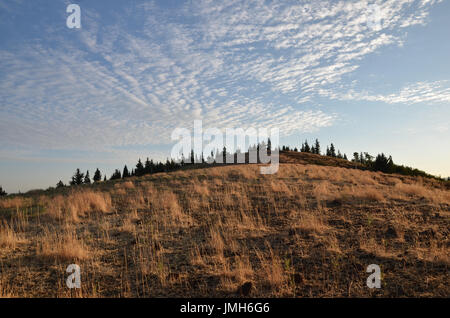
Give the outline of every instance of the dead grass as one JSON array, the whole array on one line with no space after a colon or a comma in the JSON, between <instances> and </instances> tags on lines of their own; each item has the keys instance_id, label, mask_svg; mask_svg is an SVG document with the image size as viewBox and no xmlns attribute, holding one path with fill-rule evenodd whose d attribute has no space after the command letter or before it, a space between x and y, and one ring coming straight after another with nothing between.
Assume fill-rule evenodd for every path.
<instances>
[{"instance_id":1,"label":"dead grass","mask_svg":"<svg viewBox=\"0 0 450 318\"><path fill-rule=\"evenodd\" d=\"M111 212L112 208L112 202L109 193L105 193L90 191L74 191L66 196L60 195L53 197L41 197L41 202L46 208L47 213L53 217L60 219L63 218L68 218L78 222L80 217L85 217L94 212Z\"/></svg>"},{"instance_id":2,"label":"dead grass","mask_svg":"<svg viewBox=\"0 0 450 318\"><path fill-rule=\"evenodd\" d=\"M260 297L387 297L429 295L448 298L450 282L447 273L449 262L449 191L427 180L401 177L345 168L283 163L276 175L259 175L259 165L224 166L207 169L179 171L129 179L124 182L107 182L88 187L31 198L19 197L0 200L1 207L10 211L0 217L0 260L2 275L0 282L0 296L38 297L49 296L72 297L65 286L65 266L69 263L81 263L83 270L83 290L76 297L227 297L241 295L237 292L242 285L251 283L251 296ZM383 289L375 292L364 286L367 275L365 268L371 263L378 264L388 271Z\"/></svg>"},{"instance_id":3,"label":"dead grass","mask_svg":"<svg viewBox=\"0 0 450 318\"><path fill-rule=\"evenodd\" d=\"M61 261L81 261L90 258L92 254L82 240L74 232L68 231L61 233L51 233L47 232L41 239L36 248L38 257Z\"/></svg>"},{"instance_id":4,"label":"dead grass","mask_svg":"<svg viewBox=\"0 0 450 318\"><path fill-rule=\"evenodd\" d=\"M18 244L25 243L26 241L20 234L16 233L16 232L9 224L5 223L0 225L0 247L5 248L10 248L15 249Z\"/></svg>"}]
</instances>

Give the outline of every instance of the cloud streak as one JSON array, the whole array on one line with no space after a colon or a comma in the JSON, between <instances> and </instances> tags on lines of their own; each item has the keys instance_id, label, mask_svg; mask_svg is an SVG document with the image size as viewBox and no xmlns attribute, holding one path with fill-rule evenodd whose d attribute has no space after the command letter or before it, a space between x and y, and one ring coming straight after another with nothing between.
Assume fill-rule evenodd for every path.
<instances>
[{"instance_id":1,"label":"cloud streak","mask_svg":"<svg viewBox=\"0 0 450 318\"><path fill-rule=\"evenodd\" d=\"M11 47L0 46L0 146L5 147L19 146L46 149L92 149L108 152L112 147L169 143L172 130L177 127L191 127L194 119L203 119L204 127L279 127L284 135L315 130L332 125L339 115L327 113L313 104L316 96L343 99L374 100L389 103L411 103L449 101L449 88L442 88L443 83L419 83L405 88L397 94L383 95L336 91L334 86L355 71L364 57L388 45L401 45L405 39L402 30L413 25L426 23L429 10L437 1L396 0L392 1L294 1L290 2L244 1L188 1L170 10L156 3L139 2L136 6L118 8L120 15L110 11L98 12L87 3L82 5L82 30L72 32L57 24L38 26L39 32L35 41L16 41ZM368 24L367 7L375 2L379 7L378 27L374 28Z\"/></svg>"}]
</instances>

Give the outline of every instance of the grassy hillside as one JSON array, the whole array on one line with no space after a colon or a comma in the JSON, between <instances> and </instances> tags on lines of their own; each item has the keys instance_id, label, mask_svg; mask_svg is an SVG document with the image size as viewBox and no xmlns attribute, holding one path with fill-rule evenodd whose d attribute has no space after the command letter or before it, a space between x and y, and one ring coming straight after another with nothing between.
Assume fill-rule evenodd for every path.
<instances>
[{"instance_id":1,"label":"grassy hillside","mask_svg":"<svg viewBox=\"0 0 450 318\"><path fill-rule=\"evenodd\" d=\"M282 154L280 170L276 175L260 175L258 165L226 166L173 172L87 186L67 188L49 193L8 198L0 200L0 296L51 297L230 297L248 294L242 284L251 282L250 296L267 297L357 297L450 296L449 259L450 191L435 180L392 175L326 165ZM66 266L72 263L81 265L81 290L69 290L66 286ZM369 289L366 285L368 264L379 264L382 270L382 289Z\"/></svg>"}]
</instances>

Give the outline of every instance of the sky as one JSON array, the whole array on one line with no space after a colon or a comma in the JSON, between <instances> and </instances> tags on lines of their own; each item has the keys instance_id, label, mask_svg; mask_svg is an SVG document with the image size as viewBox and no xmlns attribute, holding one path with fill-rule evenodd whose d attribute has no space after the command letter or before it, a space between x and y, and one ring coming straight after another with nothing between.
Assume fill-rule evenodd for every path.
<instances>
[{"instance_id":1,"label":"sky","mask_svg":"<svg viewBox=\"0 0 450 318\"><path fill-rule=\"evenodd\" d=\"M349 157L355 151L391 154L395 163L416 167L434 175L450 176L450 40L450 0L441 0L269 1L265 0L247 1L171 0L159 1L79 0L81 28L69 28L66 23L69 0L0 0L0 185L9 193L53 186L60 180L67 183L77 167L92 173L97 167L109 176L115 168L133 167L139 158L166 159L176 141L170 139L176 127L192 129L194 120L202 120L204 128L279 128L280 143L299 147L302 140L319 138L323 147L332 142Z\"/></svg>"}]
</instances>

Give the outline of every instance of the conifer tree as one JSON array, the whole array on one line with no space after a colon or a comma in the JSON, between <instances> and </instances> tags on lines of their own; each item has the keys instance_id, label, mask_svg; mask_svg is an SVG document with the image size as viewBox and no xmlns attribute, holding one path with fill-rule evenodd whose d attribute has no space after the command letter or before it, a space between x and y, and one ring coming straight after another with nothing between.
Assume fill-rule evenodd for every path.
<instances>
[{"instance_id":1,"label":"conifer tree","mask_svg":"<svg viewBox=\"0 0 450 318\"><path fill-rule=\"evenodd\" d=\"M89 174L89 170L87 170L86 175L85 175L83 183L86 184L90 184L91 182Z\"/></svg>"},{"instance_id":2,"label":"conifer tree","mask_svg":"<svg viewBox=\"0 0 450 318\"><path fill-rule=\"evenodd\" d=\"M142 163L140 157L137 164L136 163L135 175L138 176L142 176L144 173L144 167Z\"/></svg>"},{"instance_id":3,"label":"conifer tree","mask_svg":"<svg viewBox=\"0 0 450 318\"><path fill-rule=\"evenodd\" d=\"M331 143L330 148L330 156L332 157L336 157L336 153L335 148L333 143Z\"/></svg>"},{"instance_id":4,"label":"conifer tree","mask_svg":"<svg viewBox=\"0 0 450 318\"><path fill-rule=\"evenodd\" d=\"M153 173L153 160L149 160L148 156L144 165L144 168L145 174L149 174Z\"/></svg>"},{"instance_id":5,"label":"conifer tree","mask_svg":"<svg viewBox=\"0 0 450 318\"><path fill-rule=\"evenodd\" d=\"M315 144L315 148L314 146L315 150L315 153L320 155L321 153L320 144L317 138L316 137Z\"/></svg>"},{"instance_id":6,"label":"conifer tree","mask_svg":"<svg viewBox=\"0 0 450 318\"><path fill-rule=\"evenodd\" d=\"M5 192L1 186L0 187L0 196L6 196L7 195L6 190Z\"/></svg>"},{"instance_id":7,"label":"conifer tree","mask_svg":"<svg viewBox=\"0 0 450 318\"><path fill-rule=\"evenodd\" d=\"M56 185L56 188L61 188L65 187L64 183L60 180Z\"/></svg>"},{"instance_id":8,"label":"conifer tree","mask_svg":"<svg viewBox=\"0 0 450 318\"><path fill-rule=\"evenodd\" d=\"M304 152L310 153L311 149L309 145L307 140L306 139L304 146Z\"/></svg>"},{"instance_id":9,"label":"conifer tree","mask_svg":"<svg viewBox=\"0 0 450 318\"><path fill-rule=\"evenodd\" d=\"M75 173L72 177L72 180L70 182L71 185L81 185L83 183L84 179L84 174L80 172L80 170L78 167Z\"/></svg>"},{"instance_id":10,"label":"conifer tree","mask_svg":"<svg viewBox=\"0 0 450 318\"><path fill-rule=\"evenodd\" d=\"M227 151L225 146L223 147L223 151L222 155L223 159L222 159L224 164L226 164ZM259 145L258 146L259 148ZM258 153L259 155L259 152Z\"/></svg>"},{"instance_id":11,"label":"conifer tree","mask_svg":"<svg viewBox=\"0 0 450 318\"><path fill-rule=\"evenodd\" d=\"M97 168L94 174L93 180L94 182L98 182L101 181L102 177L100 170Z\"/></svg>"},{"instance_id":12,"label":"conifer tree","mask_svg":"<svg viewBox=\"0 0 450 318\"><path fill-rule=\"evenodd\" d=\"M110 179L110 180L114 180L121 179L121 174L120 170L116 169L114 173L112 175Z\"/></svg>"},{"instance_id":13,"label":"conifer tree","mask_svg":"<svg viewBox=\"0 0 450 318\"><path fill-rule=\"evenodd\" d=\"M122 178L126 178L130 177L130 174L126 165L125 165L123 169Z\"/></svg>"}]
</instances>

